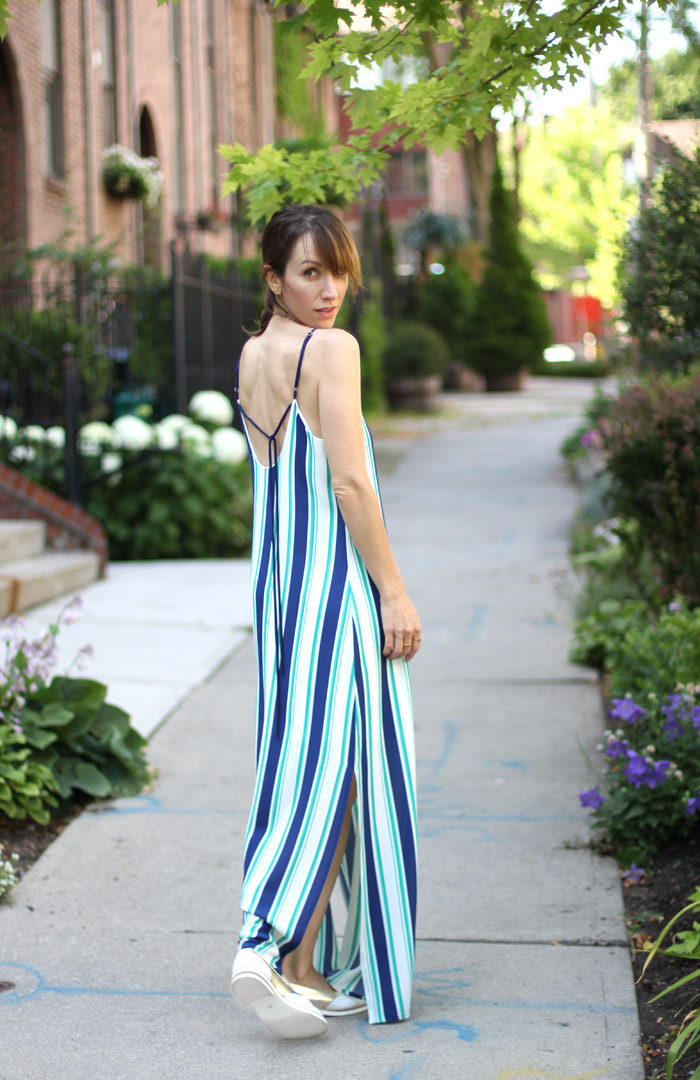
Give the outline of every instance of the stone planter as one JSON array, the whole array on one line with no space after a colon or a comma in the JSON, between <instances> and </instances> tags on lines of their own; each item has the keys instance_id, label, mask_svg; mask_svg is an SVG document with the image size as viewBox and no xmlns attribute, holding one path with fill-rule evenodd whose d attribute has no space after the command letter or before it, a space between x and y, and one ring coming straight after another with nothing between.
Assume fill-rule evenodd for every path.
<instances>
[{"instance_id":1,"label":"stone planter","mask_svg":"<svg viewBox=\"0 0 700 1080\"><path fill-rule=\"evenodd\" d=\"M499 372L493 371L484 373L485 377L487 392L512 392L522 390L527 372L524 368L514 372Z\"/></svg>"},{"instance_id":2,"label":"stone planter","mask_svg":"<svg viewBox=\"0 0 700 1080\"><path fill-rule=\"evenodd\" d=\"M387 382L387 395L392 409L422 412L431 412L435 411L438 395L442 387L442 378L438 375L417 377L405 377L398 379L392 379Z\"/></svg>"},{"instance_id":3,"label":"stone planter","mask_svg":"<svg viewBox=\"0 0 700 1080\"><path fill-rule=\"evenodd\" d=\"M483 391L485 387L485 382L484 377L457 361L450 362L443 386L446 390L471 393Z\"/></svg>"}]
</instances>

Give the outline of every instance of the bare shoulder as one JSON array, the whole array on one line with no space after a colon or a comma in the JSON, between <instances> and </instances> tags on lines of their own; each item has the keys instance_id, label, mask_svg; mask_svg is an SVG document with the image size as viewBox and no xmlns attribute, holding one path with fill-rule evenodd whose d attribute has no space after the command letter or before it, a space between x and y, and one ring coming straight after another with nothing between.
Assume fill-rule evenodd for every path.
<instances>
[{"instance_id":1,"label":"bare shoulder","mask_svg":"<svg viewBox=\"0 0 700 1080\"><path fill-rule=\"evenodd\" d=\"M315 332L312 340L314 344L314 351L318 354L322 354L324 358L337 359L341 361L355 358L359 359L359 346L355 337L347 331L337 328L320 329Z\"/></svg>"}]
</instances>

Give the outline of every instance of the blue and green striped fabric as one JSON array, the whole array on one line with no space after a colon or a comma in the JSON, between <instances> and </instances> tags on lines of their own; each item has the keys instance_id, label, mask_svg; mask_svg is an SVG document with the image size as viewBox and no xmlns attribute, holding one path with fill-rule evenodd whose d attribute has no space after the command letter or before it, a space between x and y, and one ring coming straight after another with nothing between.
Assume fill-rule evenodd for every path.
<instances>
[{"instance_id":1,"label":"blue and green striped fabric","mask_svg":"<svg viewBox=\"0 0 700 1080\"><path fill-rule=\"evenodd\" d=\"M246 837L242 899L244 921L239 940L241 947L253 947L275 965L299 943L322 890L335 851L354 773L358 792L340 883L347 908L342 944L337 941L330 907L317 942L316 964L336 989L366 997L370 1023L399 1020L409 1015L413 969L416 908L415 778L411 694L407 663L382 658L378 594L347 532L333 492L323 441L312 434L296 402L296 389L281 447L264 467L249 444L254 482L254 520L252 582L258 677L256 732L256 784ZM372 483L379 494L371 436L365 424L366 463Z\"/></svg>"}]
</instances>

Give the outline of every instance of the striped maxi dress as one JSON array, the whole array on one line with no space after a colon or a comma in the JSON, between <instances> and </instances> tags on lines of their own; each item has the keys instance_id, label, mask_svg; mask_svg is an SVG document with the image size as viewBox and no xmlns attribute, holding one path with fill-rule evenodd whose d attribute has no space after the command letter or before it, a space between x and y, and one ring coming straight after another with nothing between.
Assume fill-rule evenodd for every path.
<instances>
[{"instance_id":1,"label":"striped maxi dress","mask_svg":"<svg viewBox=\"0 0 700 1080\"><path fill-rule=\"evenodd\" d=\"M252 552L253 625L257 651L256 780L245 845L240 948L254 948L279 970L281 958L299 945L325 883L340 834L353 774L358 782L350 835L339 877L347 912L342 944L337 940L330 905L316 944L315 964L336 990L367 998L369 1023L400 1020L409 1016L413 970L416 908L416 830L413 728L410 683L406 661L383 659L379 598L346 528L334 494L323 440L312 434L296 401L304 353L313 329L302 345L290 404L273 434L264 433L269 449L267 466L258 460L248 436L247 423L262 431L240 406L236 371L236 398L246 428L254 485L254 518ZM363 420L367 471L378 497L379 491L371 436ZM287 419L280 447L276 437Z\"/></svg>"}]
</instances>

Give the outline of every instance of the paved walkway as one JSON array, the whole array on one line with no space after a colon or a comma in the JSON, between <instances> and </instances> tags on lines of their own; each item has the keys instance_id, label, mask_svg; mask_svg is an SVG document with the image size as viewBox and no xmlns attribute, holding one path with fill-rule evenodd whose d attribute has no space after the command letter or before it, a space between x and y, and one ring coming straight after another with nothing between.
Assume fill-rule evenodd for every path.
<instances>
[{"instance_id":1,"label":"paved walkway","mask_svg":"<svg viewBox=\"0 0 700 1080\"><path fill-rule=\"evenodd\" d=\"M602 728L598 692L589 672L568 664L567 541L576 499L557 453L591 387L548 379L531 385L525 394L449 398L449 419L406 422L402 440L379 440L386 511L393 543L424 625L424 648L413 663L419 770L421 881L414 1013L408 1023L371 1028L361 1019L335 1020L328 1035L309 1043L277 1043L228 994L228 974L239 918L237 906L243 835L252 787L254 670L244 563L114 565L109 580L86 592L86 618L65 633L66 655L90 639L98 650L90 674L108 679L113 702L135 707L138 727L152 730L178 704L152 740L149 757L160 773L152 793L86 812L51 846L16 890L14 905L0 908L0 978L16 984L1 996L0 1080L175 1080L245 1080L265 1076L295 1080L585 1080L642 1080L636 1009L616 866L575 843L587 833L576 792L591 781L579 746L592 753Z\"/></svg>"}]
</instances>

